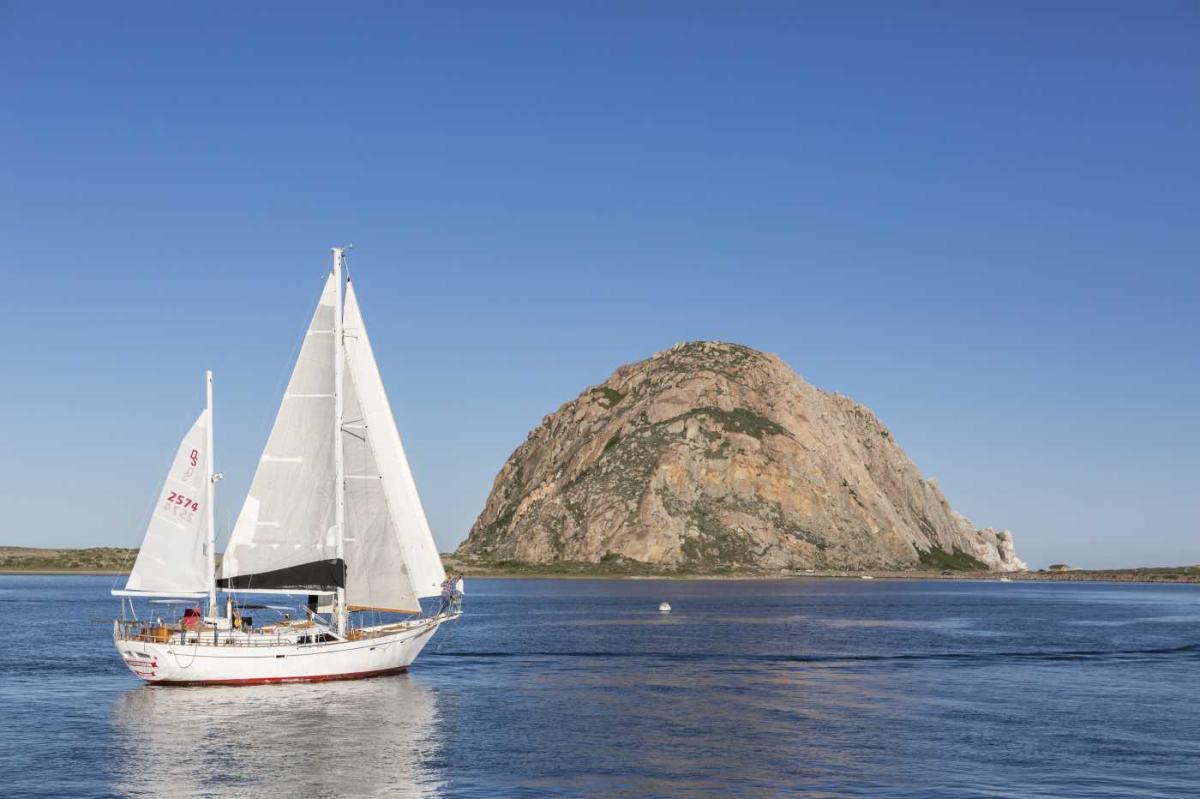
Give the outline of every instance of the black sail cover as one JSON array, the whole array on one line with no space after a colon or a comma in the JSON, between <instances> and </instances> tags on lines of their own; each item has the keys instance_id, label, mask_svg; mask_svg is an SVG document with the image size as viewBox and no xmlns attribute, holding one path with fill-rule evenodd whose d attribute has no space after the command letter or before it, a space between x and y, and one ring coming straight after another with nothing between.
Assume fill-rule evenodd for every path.
<instances>
[{"instance_id":1,"label":"black sail cover","mask_svg":"<svg viewBox=\"0 0 1200 799\"><path fill-rule=\"evenodd\" d=\"M346 565L342 559L326 559L269 571L234 576L217 580L217 588L248 590L284 590L309 591L329 590L346 587Z\"/></svg>"}]
</instances>

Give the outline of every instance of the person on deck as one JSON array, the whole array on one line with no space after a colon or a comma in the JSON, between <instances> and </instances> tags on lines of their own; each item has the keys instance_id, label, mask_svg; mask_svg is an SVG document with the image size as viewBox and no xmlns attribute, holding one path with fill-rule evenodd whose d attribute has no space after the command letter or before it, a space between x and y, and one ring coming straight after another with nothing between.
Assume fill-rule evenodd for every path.
<instances>
[{"instance_id":1,"label":"person on deck","mask_svg":"<svg viewBox=\"0 0 1200 799\"><path fill-rule=\"evenodd\" d=\"M461 611L464 593L465 593L464 579L462 573L455 574L454 595L454 611Z\"/></svg>"},{"instance_id":2,"label":"person on deck","mask_svg":"<svg viewBox=\"0 0 1200 799\"><path fill-rule=\"evenodd\" d=\"M441 584L441 605L438 611L439 615L448 611L456 611L461 600L462 594L458 587L462 578L452 573L447 575L446 579Z\"/></svg>"},{"instance_id":3,"label":"person on deck","mask_svg":"<svg viewBox=\"0 0 1200 799\"><path fill-rule=\"evenodd\" d=\"M185 609L181 623L181 627L186 630L200 629L202 618L203 618L201 609L199 606Z\"/></svg>"}]
</instances>

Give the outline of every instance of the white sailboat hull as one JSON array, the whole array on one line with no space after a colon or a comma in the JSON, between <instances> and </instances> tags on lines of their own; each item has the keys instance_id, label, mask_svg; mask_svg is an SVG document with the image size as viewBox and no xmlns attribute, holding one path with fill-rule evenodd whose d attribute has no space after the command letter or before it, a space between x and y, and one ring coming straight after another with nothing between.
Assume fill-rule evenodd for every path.
<instances>
[{"instance_id":1,"label":"white sailboat hull","mask_svg":"<svg viewBox=\"0 0 1200 799\"><path fill-rule=\"evenodd\" d=\"M402 672L408 668L447 617L441 616L422 620L399 631L378 633L373 637L324 643L306 644L291 642L278 644L264 643L225 645L148 641L140 637L128 638L114 637L118 652L132 672L147 683L158 685L240 685L358 679Z\"/></svg>"}]
</instances>

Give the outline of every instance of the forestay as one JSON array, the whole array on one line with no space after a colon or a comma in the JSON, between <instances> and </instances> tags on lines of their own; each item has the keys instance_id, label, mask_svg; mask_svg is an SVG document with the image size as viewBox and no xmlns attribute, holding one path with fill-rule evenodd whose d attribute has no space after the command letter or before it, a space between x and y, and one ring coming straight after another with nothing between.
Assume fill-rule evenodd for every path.
<instances>
[{"instance_id":1,"label":"forestay","mask_svg":"<svg viewBox=\"0 0 1200 799\"><path fill-rule=\"evenodd\" d=\"M335 559L333 423L335 341L333 336L336 282L330 274L310 324L251 487L233 530L222 564L222 586L275 588L301 587L294 577L305 578L314 568L302 568L289 576L288 567L303 567Z\"/></svg>"},{"instance_id":2,"label":"forestay","mask_svg":"<svg viewBox=\"0 0 1200 799\"><path fill-rule=\"evenodd\" d=\"M207 535L206 518L211 511L206 502L206 482L209 473L206 446L206 432L209 421L207 410L202 412L181 443L172 463L159 497L125 590L164 595L189 595L208 591L212 578L207 573L207 554L205 550Z\"/></svg>"},{"instance_id":3,"label":"forestay","mask_svg":"<svg viewBox=\"0 0 1200 799\"><path fill-rule=\"evenodd\" d=\"M346 361L343 427L346 485L346 518L347 602L352 606L419 610L418 597L438 596L445 573L424 512L381 379L352 283L347 283L343 319Z\"/></svg>"}]
</instances>

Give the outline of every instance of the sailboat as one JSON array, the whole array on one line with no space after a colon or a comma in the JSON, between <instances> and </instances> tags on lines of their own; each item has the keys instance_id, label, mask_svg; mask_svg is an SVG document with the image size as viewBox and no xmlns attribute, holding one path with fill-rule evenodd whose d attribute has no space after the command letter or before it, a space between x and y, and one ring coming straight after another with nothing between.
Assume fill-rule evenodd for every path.
<instances>
[{"instance_id":1,"label":"sailboat","mask_svg":"<svg viewBox=\"0 0 1200 799\"><path fill-rule=\"evenodd\" d=\"M216 574L214 496L220 474L213 471L212 372L206 373L206 405L178 448L126 586L111 593L122 598L122 618L114 620L113 637L118 653L133 673L149 683L166 685L243 684L352 679L405 671L443 623L461 616L456 593L441 589L446 577L398 433L353 286L345 271L344 248L333 248L333 264L307 331L253 480ZM241 594L303 595L307 603L269 624L255 624L236 599ZM138 617L135 599L191 605L177 623ZM440 595L445 598L437 614L424 615L419 600Z\"/></svg>"}]
</instances>

